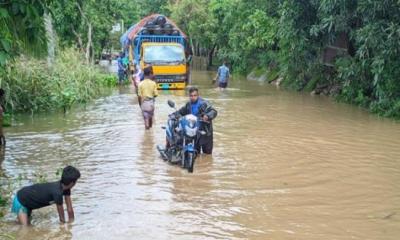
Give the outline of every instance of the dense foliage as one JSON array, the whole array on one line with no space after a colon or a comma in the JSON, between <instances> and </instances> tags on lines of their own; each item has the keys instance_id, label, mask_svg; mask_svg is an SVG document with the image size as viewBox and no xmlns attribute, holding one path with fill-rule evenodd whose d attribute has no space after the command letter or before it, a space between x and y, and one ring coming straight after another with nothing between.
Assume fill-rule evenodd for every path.
<instances>
[{"instance_id":1,"label":"dense foliage","mask_svg":"<svg viewBox=\"0 0 400 240\"><path fill-rule=\"evenodd\" d=\"M86 102L96 96L104 85L115 83L115 77L103 73L93 65L93 58L99 56L110 40L110 31L118 19L123 19L122 15L129 17L128 11L133 8L123 7L124 1L102 1L92 0L87 1L15 0L2 2L0 6L0 22L1 26L0 45L0 87L6 91L6 112L16 111L31 112L64 109L64 111L73 104ZM58 49L52 62L46 61L50 44L47 21L48 18L53 23L50 27L55 33L56 40L52 47ZM79 50L70 49L71 46Z\"/></svg>"},{"instance_id":2,"label":"dense foliage","mask_svg":"<svg viewBox=\"0 0 400 240\"><path fill-rule=\"evenodd\" d=\"M47 39L45 27L45 15L49 15L52 19L58 41L61 47L66 47L75 46L93 60L93 58L99 57L102 51L109 46L113 36L110 33L112 26L119 22L124 23L128 26L137 21L140 13L137 9L138 5L134 1L126 0L61 0L57 1L49 0L14 0L10 1L0 1L0 66L4 66L6 62L21 54L26 54L31 56L42 57L47 53Z\"/></svg>"},{"instance_id":3,"label":"dense foliage","mask_svg":"<svg viewBox=\"0 0 400 240\"><path fill-rule=\"evenodd\" d=\"M66 110L75 103L84 103L92 99L99 94L102 87L116 83L116 78L103 73L98 68L93 65L87 65L83 56L72 49L66 49L57 56L53 65L49 67L46 61L33 58L20 57L16 59L12 65L7 67L4 74L0 78L3 83L2 87L6 92L6 109L13 111L34 112L41 111L62 109Z\"/></svg>"},{"instance_id":4,"label":"dense foliage","mask_svg":"<svg viewBox=\"0 0 400 240\"><path fill-rule=\"evenodd\" d=\"M338 99L368 108L374 112L392 117L400 118L400 62L398 58L400 51L400 1L392 0L267 0L181 0L168 3L172 16L188 33L193 41L198 54L213 55L216 47L219 58L226 58L237 72L247 72L257 66L270 70L277 70L284 79L283 84L290 88L298 90L311 90L322 87L328 88L327 93L336 95ZM339 40L345 44L338 49L333 60L327 63L324 58L324 51L335 46Z\"/></svg>"},{"instance_id":5,"label":"dense foliage","mask_svg":"<svg viewBox=\"0 0 400 240\"><path fill-rule=\"evenodd\" d=\"M170 16L190 37L196 55L208 56L210 65L216 55L219 60L227 59L236 72L246 73L255 68L264 68L274 76L280 75L283 79L283 85L291 89L323 92L327 94L335 95L337 99L362 106L385 116L400 118L400 62L398 58L400 51L400 1L396 0L181 0L67 0L54 1L50 0L15 0L3 2L0 6L0 64L4 65L6 61L22 53L36 56L46 51L46 41L43 24L43 16L49 13L52 17L61 48L75 46L85 55L87 63L96 58L114 42L118 42L118 36L110 34L111 26L118 22L124 23L125 29L145 15L158 12ZM326 58L326 53L330 53L331 57Z\"/></svg>"},{"instance_id":6,"label":"dense foliage","mask_svg":"<svg viewBox=\"0 0 400 240\"><path fill-rule=\"evenodd\" d=\"M118 23L123 23L128 26L139 19L137 9L137 5L130 3L133 1L125 0L62 0L58 1L54 1L50 6L55 26L59 40L62 46L69 46L74 45L93 59L99 57L103 50L108 49L114 36L111 34L112 26ZM118 45L121 32L117 32L118 36L115 40Z\"/></svg>"},{"instance_id":7,"label":"dense foliage","mask_svg":"<svg viewBox=\"0 0 400 240\"><path fill-rule=\"evenodd\" d=\"M47 10L45 6L49 4L51 0L34 1L36 0L14 0L12 1L0 1L0 66L4 66L8 60L9 60L14 56L20 53L28 53L37 56L46 52L46 37L44 25L44 20L43 16Z\"/></svg>"}]
</instances>

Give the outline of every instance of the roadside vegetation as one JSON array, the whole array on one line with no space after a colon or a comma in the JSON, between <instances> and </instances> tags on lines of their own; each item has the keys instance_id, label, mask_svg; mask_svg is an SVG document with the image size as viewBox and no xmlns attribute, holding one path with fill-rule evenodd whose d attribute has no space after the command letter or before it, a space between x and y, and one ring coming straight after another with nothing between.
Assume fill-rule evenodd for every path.
<instances>
[{"instance_id":1,"label":"roadside vegetation","mask_svg":"<svg viewBox=\"0 0 400 240\"><path fill-rule=\"evenodd\" d=\"M400 51L400 2L393 0L385 1L369 0L260 0L182 0L180 1L165 1L165 13L170 14L189 35L193 42L195 53L209 58L209 64L214 63L213 58L227 59L234 71L245 75L254 69L262 69L269 75L267 79L282 77L282 86L299 91L313 91L317 94L333 95L337 100L357 105L383 116L396 118L400 118L400 62L398 58Z\"/></svg>"}]
</instances>

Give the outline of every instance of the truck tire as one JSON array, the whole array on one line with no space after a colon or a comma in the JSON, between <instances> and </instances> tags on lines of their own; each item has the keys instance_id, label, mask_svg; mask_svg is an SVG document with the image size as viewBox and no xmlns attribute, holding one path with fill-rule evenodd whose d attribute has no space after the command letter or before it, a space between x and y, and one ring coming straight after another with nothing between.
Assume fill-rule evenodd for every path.
<instances>
[{"instance_id":1,"label":"truck tire","mask_svg":"<svg viewBox=\"0 0 400 240\"><path fill-rule=\"evenodd\" d=\"M148 21L145 25L146 27L151 26L152 26L156 25L154 21Z\"/></svg>"},{"instance_id":2,"label":"truck tire","mask_svg":"<svg viewBox=\"0 0 400 240\"><path fill-rule=\"evenodd\" d=\"M145 25L146 28L150 30L154 29L157 25L153 24L148 24L150 25Z\"/></svg>"},{"instance_id":3,"label":"truck tire","mask_svg":"<svg viewBox=\"0 0 400 240\"><path fill-rule=\"evenodd\" d=\"M142 29L140 32L141 35L149 35L150 33L150 31L146 29Z\"/></svg>"},{"instance_id":4,"label":"truck tire","mask_svg":"<svg viewBox=\"0 0 400 240\"><path fill-rule=\"evenodd\" d=\"M172 34L173 28L174 27L170 24L165 24L163 27L164 33L168 35Z\"/></svg>"},{"instance_id":5,"label":"truck tire","mask_svg":"<svg viewBox=\"0 0 400 240\"><path fill-rule=\"evenodd\" d=\"M165 29L171 29L172 30L173 29L173 25L171 24L167 24L169 23L163 25L164 30Z\"/></svg>"},{"instance_id":6,"label":"truck tire","mask_svg":"<svg viewBox=\"0 0 400 240\"><path fill-rule=\"evenodd\" d=\"M166 19L165 16L161 15L157 17L155 21L157 25L161 25L162 26L166 23Z\"/></svg>"},{"instance_id":7,"label":"truck tire","mask_svg":"<svg viewBox=\"0 0 400 240\"><path fill-rule=\"evenodd\" d=\"M163 30L160 26L156 25L153 30L153 34L158 35L159 35L163 34Z\"/></svg>"}]
</instances>

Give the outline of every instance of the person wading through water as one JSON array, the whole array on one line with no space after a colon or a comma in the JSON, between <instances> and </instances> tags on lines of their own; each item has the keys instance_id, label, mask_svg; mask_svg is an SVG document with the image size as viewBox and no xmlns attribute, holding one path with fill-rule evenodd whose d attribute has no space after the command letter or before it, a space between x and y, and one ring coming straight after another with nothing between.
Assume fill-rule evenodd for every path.
<instances>
[{"instance_id":1,"label":"person wading through water","mask_svg":"<svg viewBox=\"0 0 400 240\"><path fill-rule=\"evenodd\" d=\"M212 120L217 117L217 112L210 103L199 96L199 90L195 87L189 88L189 96L190 100L187 104L177 111L178 115L184 116L188 114L192 114L201 119L200 125L199 129L205 131L206 133L205 135L201 135L198 140L196 144L196 149L199 154L202 149L202 153L208 154L212 154L213 146L213 131Z\"/></svg>"},{"instance_id":2,"label":"person wading through water","mask_svg":"<svg viewBox=\"0 0 400 240\"><path fill-rule=\"evenodd\" d=\"M14 197L12 204L12 212L17 215L18 222L23 225L29 225L31 217L32 210L42 208L54 204L56 204L60 222L66 223L63 204L65 199L69 221L71 223L74 219L74 212L71 199L71 190L75 185L77 181L81 176L79 170L72 166L68 166L63 169L62 175L60 180L53 182L41 183L21 188Z\"/></svg>"},{"instance_id":3,"label":"person wading through water","mask_svg":"<svg viewBox=\"0 0 400 240\"><path fill-rule=\"evenodd\" d=\"M226 66L227 64L225 60L222 65L218 68L217 74L215 80L216 78L216 82L217 80L219 90L223 90L227 88L228 82L230 77L230 73L229 68Z\"/></svg>"},{"instance_id":4,"label":"person wading through water","mask_svg":"<svg viewBox=\"0 0 400 240\"><path fill-rule=\"evenodd\" d=\"M155 98L158 96L157 85L153 79L153 71L152 66L149 66L144 69L144 80L139 83L138 91L138 95L139 101L143 115L145 124L145 129L150 129L152 126L155 107L154 108Z\"/></svg>"},{"instance_id":5,"label":"person wading through water","mask_svg":"<svg viewBox=\"0 0 400 240\"><path fill-rule=\"evenodd\" d=\"M5 96L5 92L1 87L0 89L0 146L2 146L4 147L6 143L6 140L4 136L3 127L3 122L5 109L4 106Z\"/></svg>"}]
</instances>

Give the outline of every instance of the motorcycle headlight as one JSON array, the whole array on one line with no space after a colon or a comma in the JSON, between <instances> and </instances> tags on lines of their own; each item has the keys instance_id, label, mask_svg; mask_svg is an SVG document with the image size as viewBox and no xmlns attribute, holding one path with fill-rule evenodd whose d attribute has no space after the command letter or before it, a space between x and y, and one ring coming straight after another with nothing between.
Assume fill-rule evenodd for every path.
<instances>
[{"instance_id":1,"label":"motorcycle headlight","mask_svg":"<svg viewBox=\"0 0 400 240\"><path fill-rule=\"evenodd\" d=\"M192 128L188 126L185 127L185 132L187 136L191 137L195 137L197 133L197 127Z\"/></svg>"},{"instance_id":2,"label":"motorcycle headlight","mask_svg":"<svg viewBox=\"0 0 400 240\"><path fill-rule=\"evenodd\" d=\"M194 128L196 124L196 122L190 121L189 120L188 125L190 128Z\"/></svg>"},{"instance_id":3,"label":"motorcycle headlight","mask_svg":"<svg viewBox=\"0 0 400 240\"><path fill-rule=\"evenodd\" d=\"M186 120L188 125L193 128L194 127L196 126L197 121L197 117L191 114L185 116L185 120Z\"/></svg>"}]
</instances>

